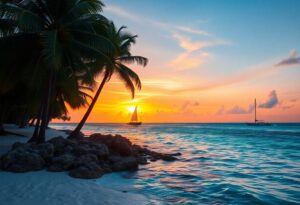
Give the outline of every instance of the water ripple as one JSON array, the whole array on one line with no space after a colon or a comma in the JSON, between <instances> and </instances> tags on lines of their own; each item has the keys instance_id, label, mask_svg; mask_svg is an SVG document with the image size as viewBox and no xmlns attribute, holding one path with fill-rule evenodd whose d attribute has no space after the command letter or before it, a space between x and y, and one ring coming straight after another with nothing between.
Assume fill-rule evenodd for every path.
<instances>
[{"instance_id":1,"label":"water ripple","mask_svg":"<svg viewBox=\"0 0 300 205\"><path fill-rule=\"evenodd\" d=\"M300 204L300 124L278 124L268 127L251 127L241 124L148 124L138 127L132 127L120 124L89 124L84 127L84 132L120 133L130 138L133 142L144 145L156 150L168 152L179 152L183 154L179 161L171 162L158 161L145 166L141 166L138 172L127 172L120 175L129 183L121 185L115 175L117 188L123 187L144 193L150 197L152 204L225 204ZM57 128L73 128L71 124L51 125Z\"/></svg>"}]
</instances>

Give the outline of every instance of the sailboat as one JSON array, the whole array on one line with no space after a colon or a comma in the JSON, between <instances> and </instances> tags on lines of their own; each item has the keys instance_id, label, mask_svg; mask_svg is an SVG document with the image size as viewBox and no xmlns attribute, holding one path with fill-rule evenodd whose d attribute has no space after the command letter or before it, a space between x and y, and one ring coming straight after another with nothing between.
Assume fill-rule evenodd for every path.
<instances>
[{"instance_id":1,"label":"sailboat","mask_svg":"<svg viewBox=\"0 0 300 205\"><path fill-rule=\"evenodd\" d=\"M132 125L141 125L142 123L142 122L138 120L137 106L135 106L135 108L132 114L131 121L127 124Z\"/></svg>"},{"instance_id":2,"label":"sailboat","mask_svg":"<svg viewBox=\"0 0 300 205\"><path fill-rule=\"evenodd\" d=\"M262 120L258 120L257 117L257 113L256 109L257 109L256 99L254 99L254 122L252 123L245 123L249 126L269 126L273 124L266 122L265 122Z\"/></svg>"}]
</instances>

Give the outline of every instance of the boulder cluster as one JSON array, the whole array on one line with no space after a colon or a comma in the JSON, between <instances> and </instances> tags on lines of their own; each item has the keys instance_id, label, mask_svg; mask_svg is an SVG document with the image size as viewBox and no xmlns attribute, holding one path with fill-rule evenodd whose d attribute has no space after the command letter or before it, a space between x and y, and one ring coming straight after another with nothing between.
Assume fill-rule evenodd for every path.
<instances>
[{"instance_id":1,"label":"boulder cluster","mask_svg":"<svg viewBox=\"0 0 300 205\"><path fill-rule=\"evenodd\" d=\"M11 150L0 158L0 167L2 170L14 172L25 172L44 169L45 168L49 171L57 172L64 171L68 171L70 176L77 178L93 179L101 177L103 174L115 171L133 170L138 169L138 164L147 164L151 161L155 161L160 159L169 161L176 160L176 155L180 155L180 153L170 154L166 154L155 152L141 146L132 144L128 139L120 135L104 135L97 133L92 135L89 137L84 137L82 136L75 139L67 139L60 136L53 138L42 144L24 143L14 143Z\"/></svg>"}]
</instances>

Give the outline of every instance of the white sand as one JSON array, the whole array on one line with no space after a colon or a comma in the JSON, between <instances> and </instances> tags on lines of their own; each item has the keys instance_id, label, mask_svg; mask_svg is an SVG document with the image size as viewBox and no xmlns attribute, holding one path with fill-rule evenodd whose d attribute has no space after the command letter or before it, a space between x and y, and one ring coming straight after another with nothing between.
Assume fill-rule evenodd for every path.
<instances>
[{"instance_id":1,"label":"white sand","mask_svg":"<svg viewBox=\"0 0 300 205\"><path fill-rule=\"evenodd\" d=\"M106 204L113 205L138 205L149 204L149 202L145 196L132 193L124 193L120 191L110 189L102 186L95 180L87 180L71 178L65 173L55 173L42 170L42 171L23 173L12 173L0 171L0 204L3 205L79 205L83 204L94 205L102 205ZM0 155L8 151L14 142L26 142L28 138L9 135L7 136L0 136ZM33 131L32 127L20 129L12 125L6 125L5 128L9 131L25 135L29 137ZM65 133L52 129L48 129L46 135L47 139L61 135L66 137Z\"/></svg>"}]
</instances>

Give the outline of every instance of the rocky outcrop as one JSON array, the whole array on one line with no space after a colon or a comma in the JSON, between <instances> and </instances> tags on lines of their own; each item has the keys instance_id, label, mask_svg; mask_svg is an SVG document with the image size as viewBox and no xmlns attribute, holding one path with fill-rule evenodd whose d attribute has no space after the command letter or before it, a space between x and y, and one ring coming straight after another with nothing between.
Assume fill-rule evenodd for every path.
<instances>
[{"instance_id":1,"label":"rocky outcrop","mask_svg":"<svg viewBox=\"0 0 300 205\"><path fill-rule=\"evenodd\" d=\"M113 156L109 158L111 159L110 160L112 165L112 170L115 171L133 170L139 169L138 168L138 162L136 158L132 156L125 157Z\"/></svg>"},{"instance_id":2,"label":"rocky outcrop","mask_svg":"<svg viewBox=\"0 0 300 205\"><path fill-rule=\"evenodd\" d=\"M74 163L76 158L73 154L69 153L66 153L61 155L53 157L52 160L51 164L48 166L47 170L50 171L58 172L61 171L65 171L71 169Z\"/></svg>"},{"instance_id":3,"label":"rocky outcrop","mask_svg":"<svg viewBox=\"0 0 300 205\"><path fill-rule=\"evenodd\" d=\"M74 168L70 171L69 175L76 178L91 179L97 178L101 177L104 173L100 165L94 162L90 162L85 164Z\"/></svg>"},{"instance_id":4,"label":"rocky outcrop","mask_svg":"<svg viewBox=\"0 0 300 205\"><path fill-rule=\"evenodd\" d=\"M6 154L0 158L0 168L7 171L18 172L22 172L38 170L45 168L49 171L53 171L57 172L62 171L69 171L69 175L73 177L80 178L89 179L101 177L105 173L116 171L137 170L139 164L147 165L150 161L163 160L170 161L178 159L174 156L180 155L178 153L174 154L165 154L152 151L144 147L138 145L134 145L126 138L119 135L104 135L97 133L98 134L93 134L89 137L85 137L79 136L78 138L66 139L60 136L53 138L42 144L18 143L13 144L12 149Z\"/></svg>"},{"instance_id":5,"label":"rocky outcrop","mask_svg":"<svg viewBox=\"0 0 300 205\"><path fill-rule=\"evenodd\" d=\"M40 153L44 154L44 152L40 152L39 147L38 149L34 149L34 148L31 144L27 144L21 145L19 144L12 147L15 149L13 149L3 156L2 157L1 162L2 160L2 169L13 172L24 172L38 170L43 169L46 163L42 156L41 157Z\"/></svg>"},{"instance_id":6,"label":"rocky outcrop","mask_svg":"<svg viewBox=\"0 0 300 205\"><path fill-rule=\"evenodd\" d=\"M93 134L89 137L91 141L92 141L104 144L109 148L112 153L117 153L121 155L122 156L129 156L133 154L132 145L132 144L127 138L123 137L120 135L114 135L116 136L110 135L103 135L98 133L94 133L96 134Z\"/></svg>"}]
</instances>

